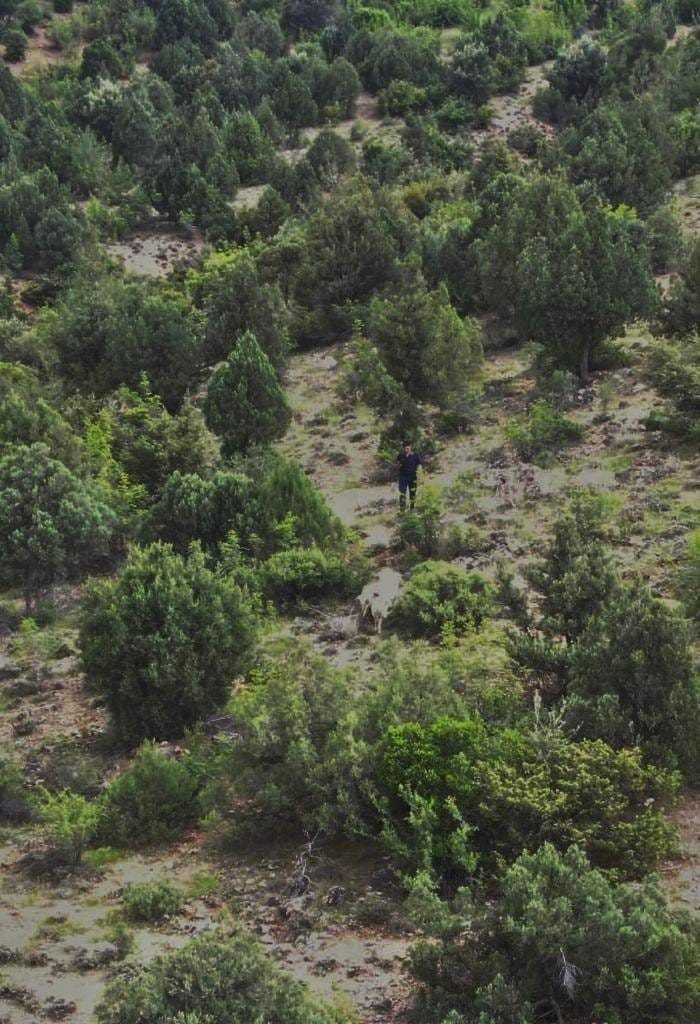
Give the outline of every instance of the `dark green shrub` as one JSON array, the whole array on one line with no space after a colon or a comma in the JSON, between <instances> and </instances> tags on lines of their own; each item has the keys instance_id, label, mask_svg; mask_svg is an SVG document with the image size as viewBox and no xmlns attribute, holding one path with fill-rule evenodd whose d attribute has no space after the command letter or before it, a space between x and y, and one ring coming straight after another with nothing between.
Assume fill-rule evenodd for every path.
<instances>
[{"instance_id":1,"label":"dark green shrub","mask_svg":"<svg viewBox=\"0 0 700 1024\"><path fill-rule=\"evenodd\" d=\"M176 555L168 545L154 544L144 549L135 549L129 562L115 579L94 581L88 586L82 606L79 645L88 682L103 694L115 729L123 742L134 743L147 738L174 738L225 703L230 686L247 661L254 634L253 612L234 579L217 575L207 568L202 550L193 549L187 558Z\"/></svg>"},{"instance_id":2,"label":"dark green shrub","mask_svg":"<svg viewBox=\"0 0 700 1024\"><path fill-rule=\"evenodd\" d=\"M126 887L123 893L124 914L128 921L154 923L166 916L171 916L177 914L183 904L185 897L183 891L166 881L133 883Z\"/></svg>"},{"instance_id":3,"label":"dark green shrub","mask_svg":"<svg viewBox=\"0 0 700 1024\"><path fill-rule=\"evenodd\" d=\"M191 757L184 755L181 759L167 758L154 744L146 743L139 749L132 765L112 781L102 797L97 837L99 842L120 848L143 847L175 840L186 827L195 823L199 813L199 793L203 783L201 766Z\"/></svg>"},{"instance_id":4,"label":"dark green shrub","mask_svg":"<svg viewBox=\"0 0 700 1024\"><path fill-rule=\"evenodd\" d=\"M433 485L419 486L415 509L401 513L396 530L398 544L403 548L413 548L426 558L438 554L444 516L440 490Z\"/></svg>"},{"instance_id":5,"label":"dark green shrub","mask_svg":"<svg viewBox=\"0 0 700 1024\"><path fill-rule=\"evenodd\" d=\"M241 837L276 832L286 823L333 832L347 811L346 789L352 788L351 747L347 742L346 717L351 704L347 675L301 644L281 644L264 656L245 684L237 688L229 706L242 736L228 747L219 779L213 781L202 798L211 813L210 824L225 844ZM235 815L226 812L231 807Z\"/></svg>"},{"instance_id":6,"label":"dark green shrub","mask_svg":"<svg viewBox=\"0 0 700 1024\"><path fill-rule=\"evenodd\" d=\"M28 43L27 35L21 29L15 28L5 32L3 36L3 41L5 49L5 60L11 63L20 62L25 60Z\"/></svg>"},{"instance_id":7,"label":"dark green shrub","mask_svg":"<svg viewBox=\"0 0 700 1024\"><path fill-rule=\"evenodd\" d=\"M648 356L648 368L651 379L662 395L668 399L668 405L662 413L661 425L669 432L696 438L700 437L700 337L696 336L681 342L656 343L651 349Z\"/></svg>"},{"instance_id":8,"label":"dark green shrub","mask_svg":"<svg viewBox=\"0 0 700 1024\"><path fill-rule=\"evenodd\" d=\"M237 339L225 362L216 367L208 381L204 410L207 426L222 439L222 451L227 455L248 450L254 444L266 444L282 436L291 422L291 410L271 362L259 345L254 334L248 330Z\"/></svg>"},{"instance_id":9,"label":"dark green shrub","mask_svg":"<svg viewBox=\"0 0 700 1024\"><path fill-rule=\"evenodd\" d=\"M690 1024L700 1014L700 964L697 923L688 916L670 909L657 882L649 879L640 885L618 884L590 866L583 851L573 846L563 854L547 843L533 853L523 853L505 875L496 900L481 900L472 910L469 929L460 938L442 942L422 942L411 950L410 971L422 985L417 994L416 1019L427 1022L448 1021L463 1024L534 1024L543 1017L571 1021L608 1021L612 1024Z\"/></svg>"},{"instance_id":10,"label":"dark green shrub","mask_svg":"<svg viewBox=\"0 0 700 1024\"><path fill-rule=\"evenodd\" d=\"M302 599L313 599L328 596L340 596L352 593L360 582L357 575L344 557L323 551L317 547L307 548L294 548L273 554L260 568L261 582L264 595L280 605Z\"/></svg>"},{"instance_id":11,"label":"dark green shrub","mask_svg":"<svg viewBox=\"0 0 700 1024\"><path fill-rule=\"evenodd\" d=\"M474 630L478 630L491 613L493 601L493 587L480 573L470 573L444 562L427 561L416 566L391 613L391 620L414 636L436 638L446 633L453 637Z\"/></svg>"},{"instance_id":12,"label":"dark green shrub","mask_svg":"<svg viewBox=\"0 0 700 1024\"><path fill-rule=\"evenodd\" d=\"M700 709L696 667L686 624L680 615L658 599L641 582L619 588L589 620L573 651L569 676L569 703L566 711L571 723L585 735L601 738L616 747L637 745L655 762L693 772L698 770L698 742L700 738Z\"/></svg>"},{"instance_id":13,"label":"dark green shrub","mask_svg":"<svg viewBox=\"0 0 700 1024\"><path fill-rule=\"evenodd\" d=\"M547 401L540 399L534 403L526 415L507 424L506 429L506 436L520 457L525 460L542 464L552 460L556 451L562 447L580 440L583 435L583 428L552 407Z\"/></svg>"},{"instance_id":14,"label":"dark green shrub","mask_svg":"<svg viewBox=\"0 0 700 1024\"><path fill-rule=\"evenodd\" d=\"M424 109L427 105L428 93L426 89L405 81L395 79L380 95L380 109L391 117L402 116L409 111L416 111Z\"/></svg>"},{"instance_id":15,"label":"dark green shrub","mask_svg":"<svg viewBox=\"0 0 700 1024\"><path fill-rule=\"evenodd\" d=\"M510 863L523 849L534 849L545 839L564 849L572 842L581 843L596 864L630 878L642 876L673 848L673 832L656 805L668 803L679 787L677 775L645 764L638 750L616 751L601 741L567 742L556 736L543 745L538 738L511 730L488 733L481 720L473 716L458 720L445 717L426 726L410 723L389 729L379 750L375 783L387 799L382 812L382 837L389 848L413 869L435 871L454 880L472 872L478 857L491 870L502 859Z\"/></svg>"},{"instance_id":16,"label":"dark green shrub","mask_svg":"<svg viewBox=\"0 0 700 1024\"><path fill-rule=\"evenodd\" d=\"M284 974L253 937L241 931L229 935L213 932L192 940L180 951L159 957L134 976L120 978L111 983L96 1011L98 1024L180 1024L185 1021L212 1024L251 1024L251 1013L264 1024L349 1024L348 1018L341 1012L328 1008L299 982Z\"/></svg>"}]
</instances>

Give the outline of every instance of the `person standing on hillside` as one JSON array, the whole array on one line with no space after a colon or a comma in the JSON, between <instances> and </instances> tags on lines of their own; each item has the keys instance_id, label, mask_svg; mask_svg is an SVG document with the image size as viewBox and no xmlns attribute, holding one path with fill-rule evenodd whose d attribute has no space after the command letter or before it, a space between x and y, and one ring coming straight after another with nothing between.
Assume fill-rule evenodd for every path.
<instances>
[{"instance_id":1,"label":"person standing on hillside","mask_svg":"<svg viewBox=\"0 0 700 1024\"><path fill-rule=\"evenodd\" d=\"M402 449L397 458L396 462L399 472L398 486L399 490L399 506L401 511L405 511L406 503L406 493L409 493L410 509L414 509L417 489L417 475L418 467L424 464L420 455L413 451L412 441L403 440Z\"/></svg>"}]
</instances>

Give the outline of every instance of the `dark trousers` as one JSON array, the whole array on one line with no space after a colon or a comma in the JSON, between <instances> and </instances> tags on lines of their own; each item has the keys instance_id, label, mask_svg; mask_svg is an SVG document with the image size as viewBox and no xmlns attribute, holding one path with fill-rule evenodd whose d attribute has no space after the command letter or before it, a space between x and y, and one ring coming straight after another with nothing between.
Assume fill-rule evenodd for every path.
<instances>
[{"instance_id":1,"label":"dark trousers","mask_svg":"<svg viewBox=\"0 0 700 1024\"><path fill-rule=\"evenodd\" d=\"M410 508L414 509L417 487L417 477L411 477L399 476L399 506L402 511L406 508L406 493L408 490L410 504Z\"/></svg>"}]
</instances>

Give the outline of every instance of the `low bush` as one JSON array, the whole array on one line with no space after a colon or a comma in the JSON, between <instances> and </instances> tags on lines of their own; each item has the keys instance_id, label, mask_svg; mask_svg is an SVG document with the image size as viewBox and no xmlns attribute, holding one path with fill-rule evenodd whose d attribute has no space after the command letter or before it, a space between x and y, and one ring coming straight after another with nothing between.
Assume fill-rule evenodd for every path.
<instances>
[{"instance_id":1,"label":"low bush","mask_svg":"<svg viewBox=\"0 0 700 1024\"><path fill-rule=\"evenodd\" d=\"M444 513L440 488L433 485L424 485L419 487L415 508L400 515L396 530L396 540L401 548L413 548L421 555L428 558L437 555L444 521Z\"/></svg>"},{"instance_id":2,"label":"low bush","mask_svg":"<svg viewBox=\"0 0 700 1024\"><path fill-rule=\"evenodd\" d=\"M177 914L186 898L184 892L167 881L133 883L126 887L123 894L124 914L127 919L134 922L141 922L154 923L166 916L171 916Z\"/></svg>"},{"instance_id":3,"label":"low bush","mask_svg":"<svg viewBox=\"0 0 700 1024\"><path fill-rule=\"evenodd\" d=\"M543 464L551 460L558 449L581 439L583 435L583 428L552 407L547 401L541 399L536 401L525 415L508 423L506 427L506 437L522 459Z\"/></svg>"},{"instance_id":4,"label":"low bush","mask_svg":"<svg viewBox=\"0 0 700 1024\"><path fill-rule=\"evenodd\" d=\"M306 548L295 548L275 553L261 565L260 573L263 592L268 599L282 605L301 599L313 599L331 595L351 594L358 584L358 579L348 561L342 556L325 552L316 547Z\"/></svg>"},{"instance_id":5,"label":"low bush","mask_svg":"<svg viewBox=\"0 0 700 1024\"><path fill-rule=\"evenodd\" d=\"M487 730L482 720L474 714L460 719L443 718L426 726L410 723L388 729L377 756L375 783L387 801L382 806L382 838L391 851L412 869L432 871L455 883L469 876L478 861L489 871L547 840L562 848L578 842L598 866L614 870L623 877L640 877L673 849L673 832L659 809L670 801L680 785L677 774L645 764L638 750L615 751L603 741L568 742L556 734L543 744L536 736L513 730Z\"/></svg>"},{"instance_id":6,"label":"low bush","mask_svg":"<svg viewBox=\"0 0 700 1024\"><path fill-rule=\"evenodd\" d=\"M203 781L203 768L192 755L185 755L180 759L168 758L151 743L146 743L139 750L132 765L110 783L101 801L101 812L97 837L101 843L112 845L119 848L142 847L168 842L178 837L184 828L196 821L199 810L199 794Z\"/></svg>"},{"instance_id":7,"label":"low bush","mask_svg":"<svg viewBox=\"0 0 700 1024\"><path fill-rule=\"evenodd\" d=\"M574 846L562 853L547 843L533 853L523 853L504 876L496 899L484 899L473 905L469 926L459 938L438 942L422 941L411 950L410 971L419 983L414 1010L417 1020L461 1024L535 1024L537 1020L606 1021L622 1024L689 1024L700 1015L700 928L689 916L670 909L657 882L648 880L639 885L619 884L591 866L582 850Z\"/></svg>"},{"instance_id":8,"label":"low bush","mask_svg":"<svg viewBox=\"0 0 700 1024\"><path fill-rule=\"evenodd\" d=\"M241 930L229 935L219 932L212 932L192 940L181 950L158 957L140 972L118 978L109 985L96 1011L98 1024L179 1024L201 1022L219 1024L250 1024L253 1019L270 1024L350 1024L350 1019L341 1011L328 1007L296 980L281 971L274 961L253 937Z\"/></svg>"},{"instance_id":9,"label":"low bush","mask_svg":"<svg viewBox=\"0 0 700 1024\"><path fill-rule=\"evenodd\" d=\"M98 803L88 801L85 797L67 790L56 793L43 789L40 794L38 802L38 810L43 823L42 830L54 853L59 860L74 869L79 866L85 849L97 831L100 809Z\"/></svg>"},{"instance_id":10,"label":"low bush","mask_svg":"<svg viewBox=\"0 0 700 1024\"><path fill-rule=\"evenodd\" d=\"M80 644L87 681L104 695L114 729L122 742L135 744L145 739L174 738L225 703L231 684L247 663L255 632L254 614L236 580L211 571L201 550L193 547L186 559L172 552L171 546L158 543L133 551L130 559L116 578L95 580L87 587L81 609Z\"/></svg>"},{"instance_id":11,"label":"low bush","mask_svg":"<svg viewBox=\"0 0 700 1024\"><path fill-rule=\"evenodd\" d=\"M285 823L333 832L346 814L344 790L353 786L353 768L346 760L355 756L351 744L346 743L347 717L351 704L348 676L302 644L284 642L273 645L261 658L244 685L238 687L228 707L242 735L223 752L220 772L203 793L203 802L209 813L207 822L215 837L225 845L247 838L278 832ZM228 807L235 808L235 815L225 813Z\"/></svg>"},{"instance_id":12,"label":"low bush","mask_svg":"<svg viewBox=\"0 0 700 1024\"><path fill-rule=\"evenodd\" d=\"M480 628L486 618L490 616L493 603L493 588L483 575L473 572L468 573L445 562L428 561L417 566L392 610L391 619L402 629L417 637L437 638L444 633L457 636Z\"/></svg>"},{"instance_id":13,"label":"low bush","mask_svg":"<svg viewBox=\"0 0 700 1024\"><path fill-rule=\"evenodd\" d=\"M662 395L668 399L668 405L660 416L655 411L656 421L652 429L662 428L670 432L696 439L700 438L700 336L680 342L656 343L649 352L647 365L650 378Z\"/></svg>"}]
</instances>

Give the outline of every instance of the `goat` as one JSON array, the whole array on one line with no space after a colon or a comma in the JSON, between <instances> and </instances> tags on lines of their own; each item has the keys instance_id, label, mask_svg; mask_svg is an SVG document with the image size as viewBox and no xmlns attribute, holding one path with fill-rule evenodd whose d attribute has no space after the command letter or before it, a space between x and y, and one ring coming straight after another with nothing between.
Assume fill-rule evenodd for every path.
<instances>
[{"instance_id":1,"label":"goat","mask_svg":"<svg viewBox=\"0 0 700 1024\"><path fill-rule=\"evenodd\" d=\"M364 618L370 610L376 634L380 634L383 622L398 597L402 584L402 576L395 570L384 566L379 572L378 576L365 586L357 599L360 606L360 619Z\"/></svg>"}]
</instances>

